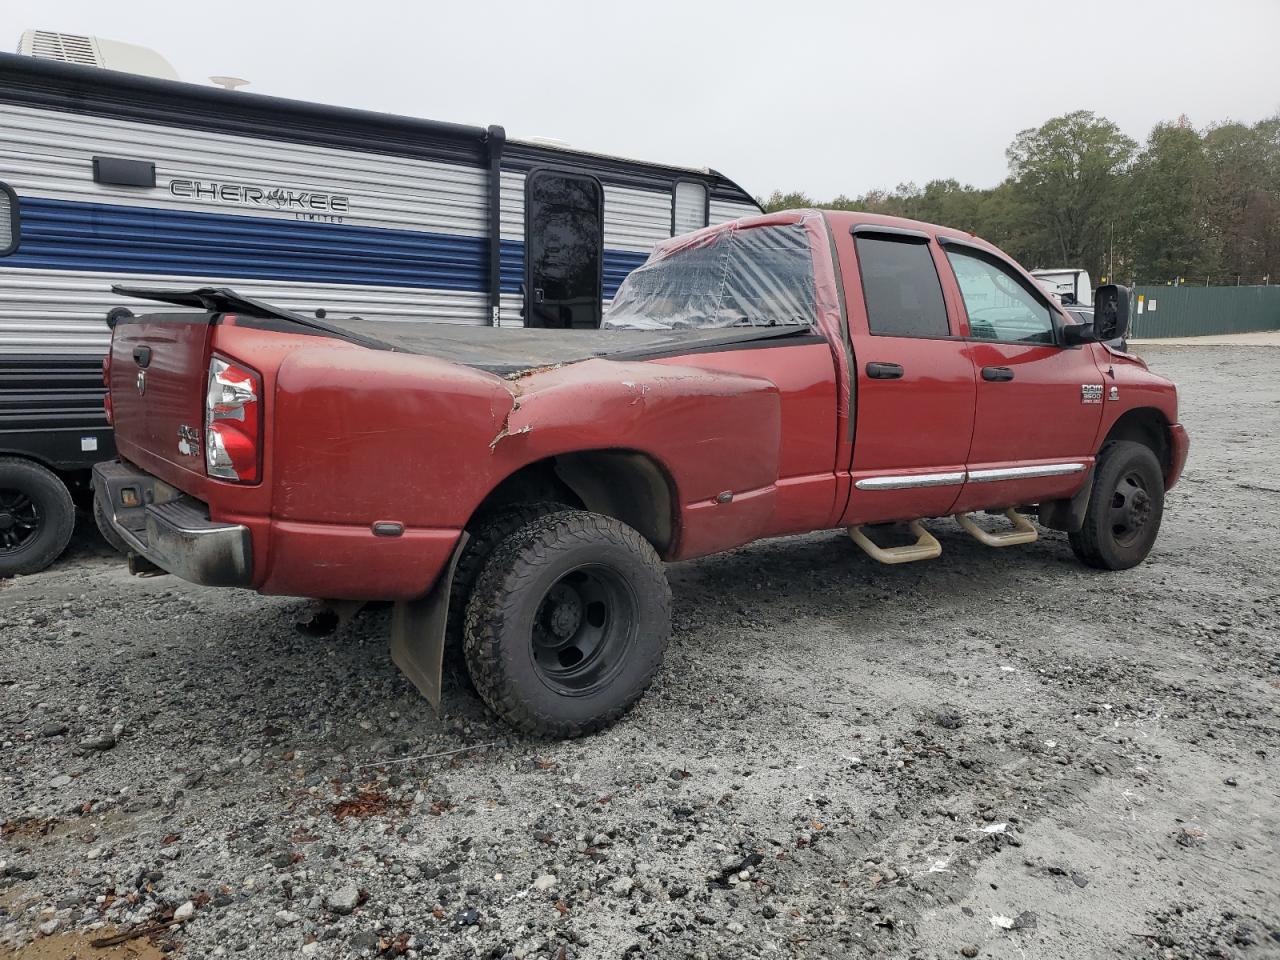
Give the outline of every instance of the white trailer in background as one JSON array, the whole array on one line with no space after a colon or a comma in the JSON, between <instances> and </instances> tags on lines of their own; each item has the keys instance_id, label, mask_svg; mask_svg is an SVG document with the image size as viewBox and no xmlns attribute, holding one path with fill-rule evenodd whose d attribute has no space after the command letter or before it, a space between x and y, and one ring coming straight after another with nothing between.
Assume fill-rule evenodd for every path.
<instances>
[{"instance_id":1,"label":"white trailer in background","mask_svg":"<svg viewBox=\"0 0 1280 960\"><path fill-rule=\"evenodd\" d=\"M1074 268L1053 268L1051 269L1036 269L1031 271L1047 292L1065 305L1093 306L1093 289L1089 274L1085 270Z\"/></svg>"}]
</instances>

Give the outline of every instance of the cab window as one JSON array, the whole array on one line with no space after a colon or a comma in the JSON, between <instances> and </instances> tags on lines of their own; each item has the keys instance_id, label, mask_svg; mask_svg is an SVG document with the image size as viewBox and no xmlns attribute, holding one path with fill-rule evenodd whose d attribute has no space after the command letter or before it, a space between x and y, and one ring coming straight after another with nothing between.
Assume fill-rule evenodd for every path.
<instances>
[{"instance_id":1,"label":"cab window","mask_svg":"<svg viewBox=\"0 0 1280 960\"><path fill-rule=\"evenodd\" d=\"M927 240L874 235L861 235L854 237L871 335L927 338L946 337L950 332L940 283Z\"/></svg>"},{"instance_id":2,"label":"cab window","mask_svg":"<svg viewBox=\"0 0 1280 960\"><path fill-rule=\"evenodd\" d=\"M1050 308L1024 285L1023 281L996 260L970 250L948 247L947 255L959 285L968 315L971 338L981 340L1051 344L1056 341Z\"/></svg>"}]
</instances>

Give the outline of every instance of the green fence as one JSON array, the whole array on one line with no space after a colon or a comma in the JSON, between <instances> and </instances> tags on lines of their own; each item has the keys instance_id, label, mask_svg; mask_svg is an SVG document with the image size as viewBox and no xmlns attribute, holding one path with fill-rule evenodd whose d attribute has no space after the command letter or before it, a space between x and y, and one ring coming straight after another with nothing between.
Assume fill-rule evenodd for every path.
<instances>
[{"instance_id":1,"label":"green fence","mask_svg":"<svg viewBox=\"0 0 1280 960\"><path fill-rule=\"evenodd\" d=\"M1134 301L1131 316L1130 337L1137 338L1189 337L1280 330L1280 286L1230 286L1214 287L1140 285L1134 288Z\"/></svg>"}]
</instances>

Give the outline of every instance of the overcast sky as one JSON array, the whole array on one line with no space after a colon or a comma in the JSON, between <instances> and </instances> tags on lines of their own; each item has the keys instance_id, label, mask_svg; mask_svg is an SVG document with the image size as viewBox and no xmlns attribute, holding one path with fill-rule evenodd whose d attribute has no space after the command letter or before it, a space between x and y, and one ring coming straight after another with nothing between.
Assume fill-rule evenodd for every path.
<instances>
[{"instance_id":1,"label":"overcast sky","mask_svg":"<svg viewBox=\"0 0 1280 960\"><path fill-rule=\"evenodd\" d=\"M1005 176L1005 148L1019 130L1077 108L1104 114L1140 142L1155 122L1186 114L1197 127L1231 118L1250 123L1280 110L1280 0L1041 2L1037 0L881 0L611 3L607 0L396 2L229 0L197 5L166 0L4 0L0 8L0 46L12 50L27 27L84 33L151 46L171 61L184 81L205 83L212 73L251 79L250 91L478 125L503 124L511 137L555 137L585 149L719 169L759 196L778 188L804 190L819 199L949 176L983 187Z\"/></svg>"}]
</instances>

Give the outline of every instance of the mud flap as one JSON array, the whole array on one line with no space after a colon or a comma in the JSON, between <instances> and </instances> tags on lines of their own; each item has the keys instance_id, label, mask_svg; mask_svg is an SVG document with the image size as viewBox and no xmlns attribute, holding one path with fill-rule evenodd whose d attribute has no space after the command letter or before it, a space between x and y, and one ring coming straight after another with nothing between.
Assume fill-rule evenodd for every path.
<instances>
[{"instance_id":1,"label":"mud flap","mask_svg":"<svg viewBox=\"0 0 1280 960\"><path fill-rule=\"evenodd\" d=\"M1069 499L1051 501L1038 505L1037 516L1040 524L1050 529L1066 532L1077 532L1082 528L1089 500L1092 492L1095 468L1091 466L1079 491Z\"/></svg>"},{"instance_id":2,"label":"mud flap","mask_svg":"<svg viewBox=\"0 0 1280 960\"><path fill-rule=\"evenodd\" d=\"M471 537L464 530L451 556L447 567L427 594L414 600L396 602L393 608L390 647L392 660L438 713L441 705L442 667L449 602L453 578L462 553Z\"/></svg>"}]
</instances>

